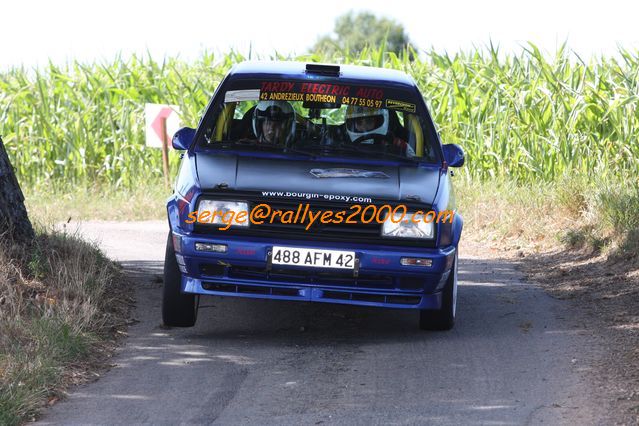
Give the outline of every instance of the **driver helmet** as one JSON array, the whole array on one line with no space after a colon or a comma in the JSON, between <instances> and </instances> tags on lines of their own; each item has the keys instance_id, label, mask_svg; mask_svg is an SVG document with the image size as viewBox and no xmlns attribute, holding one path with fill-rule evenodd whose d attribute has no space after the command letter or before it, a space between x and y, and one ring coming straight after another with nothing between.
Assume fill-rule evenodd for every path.
<instances>
[{"instance_id":1,"label":"driver helmet","mask_svg":"<svg viewBox=\"0 0 639 426\"><path fill-rule=\"evenodd\" d=\"M286 101L273 101L259 101L256 106L253 115L252 125L254 133L259 140L265 140L272 143L288 142L295 134L295 113L291 104ZM263 124L267 120L275 125L278 130L273 132L270 136L278 139L269 141L269 135L263 135Z\"/></svg>"},{"instance_id":2,"label":"driver helmet","mask_svg":"<svg viewBox=\"0 0 639 426\"><path fill-rule=\"evenodd\" d=\"M346 128L352 142L353 141L365 135L379 134L380 135L387 135L389 126L389 115L388 110L367 107L355 106L349 106L346 111Z\"/></svg>"}]
</instances>

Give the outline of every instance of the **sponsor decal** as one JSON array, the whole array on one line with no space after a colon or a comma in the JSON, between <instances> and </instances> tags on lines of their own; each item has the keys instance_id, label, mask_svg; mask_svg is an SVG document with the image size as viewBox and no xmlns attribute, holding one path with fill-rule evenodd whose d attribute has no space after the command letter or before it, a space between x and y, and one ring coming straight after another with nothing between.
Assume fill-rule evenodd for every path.
<instances>
[{"instance_id":1,"label":"sponsor decal","mask_svg":"<svg viewBox=\"0 0 639 426\"><path fill-rule=\"evenodd\" d=\"M261 92L257 89L249 89L247 90L231 90L226 92L225 97L225 103L234 102L249 101L258 100Z\"/></svg>"},{"instance_id":2,"label":"sponsor decal","mask_svg":"<svg viewBox=\"0 0 639 426\"><path fill-rule=\"evenodd\" d=\"M414 113L416 110L416 106L415 104L397 100L387 99L386 100L386 108L389 109L400 110L402 111Z\"/></svg>"},{"instance_id":3,"label":"sponsor decal","mask_svg":"<svg viewBox=\"0 0 639 426\"><path fill-rule=\"evenodd\" d=\"M325 83L301 82L270 82L262 82L259 91L259 99L265 101L271 100L284 101L294 101L311 102L333 104L342 104L375 108L383 108L384 90L379 88L363 87L355 87L348 85Z\"/></svg>"},{"instance_id":4,"label":"sponsor decal","mask_svg":"<svg viewBox=\"0 0 639 426\"><path fill-rule=\"evenodd\" d=\"M372 199L368 197L364 197L351 195L325 194L296 192L270 191L262 191L262 197L267 197L299 198L303 198L309 200L313 199L331 201L357 202L358 203L372 203Z\"/></svg>"}]
</instances>

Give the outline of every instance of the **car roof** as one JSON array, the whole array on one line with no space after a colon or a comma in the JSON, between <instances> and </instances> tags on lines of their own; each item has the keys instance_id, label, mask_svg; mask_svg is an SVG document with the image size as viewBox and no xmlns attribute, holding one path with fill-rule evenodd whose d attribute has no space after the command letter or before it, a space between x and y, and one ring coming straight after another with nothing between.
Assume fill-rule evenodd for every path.
<instances>
[{"instance_id":1,"label":"car roof","mask_svg":"<svg viewBox=\"0 0 639 426\"><path fill-rule=\"evenodd\" d=\"M327 80L346 80L354 82L366 82L370 84L372 80L377 85L381 85L406 86L411 88L415 87L415 81L407 74L397 70L365 66L334 64L323 64L311 63L315 65L326 65L339 66L340 77L319 75L313 75L306 72L306 66L307 62L291 61L245 61L234 66L228 75L232 77L249 78L284 78L307 79L312 75L313 78L324 78Z\"/></svg>"}]
</instances>

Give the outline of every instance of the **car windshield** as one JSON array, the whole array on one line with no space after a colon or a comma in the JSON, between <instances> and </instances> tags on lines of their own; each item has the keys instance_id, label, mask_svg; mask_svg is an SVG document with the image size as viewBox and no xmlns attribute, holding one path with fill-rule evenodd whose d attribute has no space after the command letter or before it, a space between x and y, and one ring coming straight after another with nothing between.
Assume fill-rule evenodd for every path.
<instances>
[{"instance_id":1,"label":"car windshield","mask_svg":"<svg viewBox=\"0 0 639 426\"><path fill-rule=\"evenodd\" d=\"M216 107L204 120L204 137L199 144L200 148L226 149L304 154L315 156L335 156L429 162L435 162L436 158L433 141L423 119L418 113L416 103L400 99L387 98L383 89L356 87L345 85L299 82L259 82L253 87L227 91L224 95L224 102Z\"/></svg>"}]
</instances>

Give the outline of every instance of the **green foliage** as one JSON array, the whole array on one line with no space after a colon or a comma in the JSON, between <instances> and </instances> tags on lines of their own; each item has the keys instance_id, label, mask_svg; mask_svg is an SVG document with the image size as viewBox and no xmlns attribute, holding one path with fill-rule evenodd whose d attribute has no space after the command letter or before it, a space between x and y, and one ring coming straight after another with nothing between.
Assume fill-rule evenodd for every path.
<instances>
[{"instance_id":1,"label":"green foliage","mask_svg":"<svg viewBox=\"0 0 639 426\"><path fill-rule=\"evenodd\" d=\"M379 18L369 12L361 12L355 15L352 11L337 18L334 29L335 39L329 35L321 36L311 50L331 54L338 52L349 52L354 55L358 55L370 46L378 46L385 43L387 51L392 52L398 55L403 51L410 42L407 34L401 24L387 18Z\"/></svg>"},{"instance_id":2,"label":"green foliage","mask_svg":"<svg viewBox=\"0 0 639 426\"><path fill-rule=\"evenodd\" d=\"M365 47L358 56L343 51L331 55L318 53L291 58L278 55L272 59L346 63L399 69L412 75L424 95L444 143L458 143L465 149L468 161L460 172L470 179L509 178L521 183L541 180L549 182L568 176L628 176L636 182L639 171L639 55L620 50L620 59L601 57L586 63L573 56L564 46L550 59L546 59L534 45L530 44L518 54L502 55L494 48L452 55L429 51L420 59L409 46L397 55L383 43L376 47ZM160 64L148 58L117 59L111 63L89 64L73 63L67 67L50 66L34 72L17 69L0 74L0 130L19 177L24 184L41 187L80 184L133 188L143 183L159 181L162 173L160 151L144 147L144 102L177 104L182 108L184 124L195 126L213 91L232 65L245 59L242 55L232 52L217 59L206 53L192 65L172 58ZM177 155L171 154L172 168L176 171Z\"/></svg>"},{"instance_id":3,"label":"green foliage","mask_svg":"<svg viewBox=\"0 0 639 426\"><path fill-rule=\"evenodd\" d=\"M40 279L44 277L47 272L46 258L39 246L36 246L31 253L29 260L27 263L27 270L31 276L32 276L36 279Z\"/></svg>"}]
</instances>

